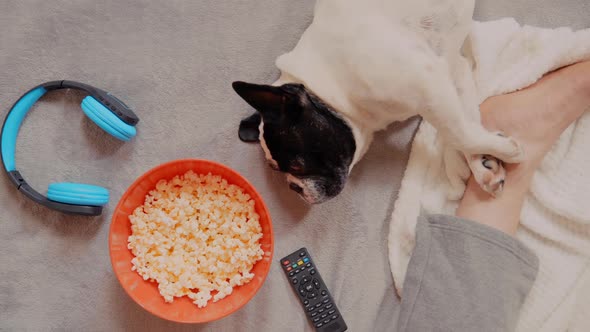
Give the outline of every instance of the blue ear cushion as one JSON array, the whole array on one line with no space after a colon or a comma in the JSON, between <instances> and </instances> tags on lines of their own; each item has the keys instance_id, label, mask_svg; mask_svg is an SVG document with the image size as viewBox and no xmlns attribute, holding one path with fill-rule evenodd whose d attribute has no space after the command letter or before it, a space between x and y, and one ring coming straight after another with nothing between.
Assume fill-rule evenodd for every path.
<instances>
[{"instance_id":1,"label":"blue ear cushion","mask_svg":"<svg viewBox=\"0 0 590 332\"><path fill-rule=\"evenodd\" d=\"M93 185L73 183L50 183L47 193L47 196L50 200L63 203L77 205L82 205L101 206L106 204L109 199L109 194L108 190L102 187Z\"/></svg>"},{"instance_id":2,"label":"blue ear cushion","mask_svg":"<svg viewBox=\"0 0 590 332\"><path fill-rule=\"evenodd\" d=\"M136 135L136 128L126 123L120 119L101 103L91 96L88 96L83 99L81 106L82 109L87 116L100 127L108 133L117 138L126 142Z\"/></svg>"}]
</instances>

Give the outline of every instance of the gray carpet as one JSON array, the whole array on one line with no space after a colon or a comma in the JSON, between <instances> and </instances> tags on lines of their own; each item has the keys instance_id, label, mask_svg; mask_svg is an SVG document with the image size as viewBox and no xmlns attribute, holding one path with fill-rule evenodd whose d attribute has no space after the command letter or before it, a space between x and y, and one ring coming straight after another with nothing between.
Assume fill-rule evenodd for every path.
<instances>
[{"instance_id":1,"label":"gray carpet","mask_svg":"<svg viewBox=\"0 0 590 332\"><path fill-rule=\"evenodd\" d=\"M137 138L126 144L108 136L83 116L79 106L83 94L61 90L43 98L23 123L17 146L17 166L35 188L43 191L50 182L67 181L95 183L111 189L111 201L100 218L69 217L35 205L16 192L5 176L0 176L0 330L48 331L311 331L297 300L277 264L272 267L266 283L254 299L240 311L220 321L198 325L178 325L153 316L134 303L120 287L110 268L107 240L111 211L128 185L143 172L163 162L180 158L205 158L225 163L245 175L261 192L273 216L275 235L275 260L304 245L310 250L352 331L387 331L399 305L395 297L386 253L389 216L404 167L416 121L399 124L380 134L366 157L353 172L345 191L336 199L320 206L308 207L286 187L284 177L265 166L260 146L241 143L237 138L238 121L251 111L231 90L231 82L236 79L270 83L279 75L273 64L276 57L292 47L312 18L313 1L245 0L92 1L1 0L0 5L0 97L2 115L23 92L44 81L63 79L82 81L110 91L136 109L140 119ZM476 15L480 20L513 15L522 22L545 26L589 27L587 17L590 7L585 0L538 1L480 0Z\"/></svg>"}]
</instances>

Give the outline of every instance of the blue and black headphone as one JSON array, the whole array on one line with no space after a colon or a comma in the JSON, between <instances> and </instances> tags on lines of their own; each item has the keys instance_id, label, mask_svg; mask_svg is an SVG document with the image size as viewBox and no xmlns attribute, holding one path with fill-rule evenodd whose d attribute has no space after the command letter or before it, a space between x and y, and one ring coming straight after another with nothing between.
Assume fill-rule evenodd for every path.
<instances>
[{"instance_id":1,"label":"blue and black headphone","mask_svg":"<svg viewBox=\"0 0 590 332\"><path fill-rule=\"evenodd\" d=\"M32 200L49 208L66 213L90 216L100 215L104 205L109 201L109 193L107 189L93 185L73 183L53 183L49 185L46 197L35 190L27 183L16 168L15 161L16 138L23 120L36 101L49 91L61 89L75 89L84 91L88 94L81 103L82 110L91 120L108 133L121 140L128 141L137 134L135 126L139 120L133 111L121 101L106 91L78 82L62 80L44 83L35 87L22 96L12 107L5 118L1 133L1 157L5 170L11 181L24 195Z\"/></svg>"}]
</instances>

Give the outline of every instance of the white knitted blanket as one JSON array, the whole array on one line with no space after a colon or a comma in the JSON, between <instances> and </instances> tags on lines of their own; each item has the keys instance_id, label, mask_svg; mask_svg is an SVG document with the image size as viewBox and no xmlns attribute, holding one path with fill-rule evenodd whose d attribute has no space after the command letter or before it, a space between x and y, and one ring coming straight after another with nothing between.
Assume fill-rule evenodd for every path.
<instances>
[{"instance_id":1,"label":"white knitted blanket","mask_svg":"<svg viewBox=\"0 0 590 332\"><path fill-rule=\"evenodd\" d=\"M540 271L522 311L517 331L590 331L590 111L565 131L536 174L521 215L521 226L516 237L537 254L540 260ZM473 77L480 103L492 96L511 92L529 86L549 71L586 59L590 59L590 29L574 32L569 28L545 29L526 26L522 27L511 18L482 23L475 22L467 44L471 44L470 60L474 62ZM389 257L396 288L400 294L410 256L414 247L416 219L420 213L437 213L454 214L458 202L447 199L450 188L444 168L442 143L437 139L436 130L426 122L422 122L414 140L409 161L392 216L389 239Z\"/></svg>"}]
</instances>

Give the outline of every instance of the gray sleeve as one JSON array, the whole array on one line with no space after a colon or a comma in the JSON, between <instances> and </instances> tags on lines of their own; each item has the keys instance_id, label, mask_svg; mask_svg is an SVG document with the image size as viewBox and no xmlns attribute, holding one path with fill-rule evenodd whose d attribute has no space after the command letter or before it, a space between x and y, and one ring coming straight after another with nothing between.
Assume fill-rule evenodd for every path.
<instances>
[{"instance_id":1,"label":"gray sleeve","mask_svg":"<svg viewBox=\"0 0 590 332\"><path fill-rule=\"evenodd\" d=\"M481 224L451 216L440 215L422 216L417 224L416 237L416 245L408 267L396 331L479 331L514 331L523 303L536 277L538 266L538 258L518 240L504 233Z\"/></svg>"}]
</instances>

